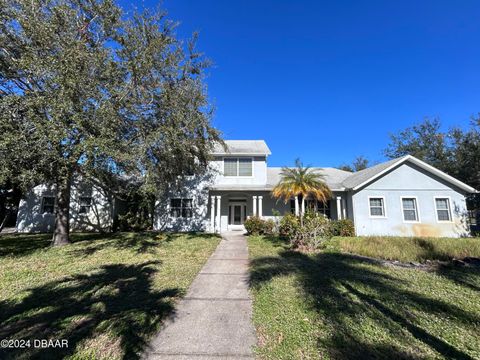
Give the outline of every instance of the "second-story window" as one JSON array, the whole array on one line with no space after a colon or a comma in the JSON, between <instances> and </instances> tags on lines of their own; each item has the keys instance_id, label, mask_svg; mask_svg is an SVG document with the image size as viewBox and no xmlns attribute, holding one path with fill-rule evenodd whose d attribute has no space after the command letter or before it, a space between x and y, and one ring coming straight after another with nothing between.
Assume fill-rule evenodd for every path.
<instances>
[{"instance_id":1,"label":"second-story window","mask_svg":"<svg viewBox=\"0 0 480 360\"><path fill-rule=\"evenodd\" d=\"M252 158L224 158L224 176L231 176L229 177L236 176L245 177L252 176L253 172L252 167Z\"/></svg>"}]
</instances>

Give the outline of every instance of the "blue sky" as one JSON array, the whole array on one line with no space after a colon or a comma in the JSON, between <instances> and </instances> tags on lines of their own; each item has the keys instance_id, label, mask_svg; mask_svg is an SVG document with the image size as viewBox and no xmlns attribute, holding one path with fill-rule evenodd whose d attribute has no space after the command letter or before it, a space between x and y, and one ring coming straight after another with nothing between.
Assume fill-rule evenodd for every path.
<instances>
[{"instance_id":1,"label":"blue sky","mask_svg":"<svg viewBox=\"0 0 480 360\"><path fill-rule=\"evenodd\" d=\"M167 10L171 19L179 21L178 36L185 38L194 30L200 31L199 48L215 63L207 78L209 94L217 109L214 124L223 132L225 139L265 139L273 152L268 162L272 166L291 165L297 156L306 163L318 166L334 166L351 161L360 154L376 162L384 159L382 152L389 140L388 135L422 120L425 116L440 117L445 127L456 126L467 127L471 116L480 112L480 1L456 1L252 1L206 1L164 0L162 7ZM144 6L157 6L158 2L146 0Z\"/></svg>"}]
</instances>

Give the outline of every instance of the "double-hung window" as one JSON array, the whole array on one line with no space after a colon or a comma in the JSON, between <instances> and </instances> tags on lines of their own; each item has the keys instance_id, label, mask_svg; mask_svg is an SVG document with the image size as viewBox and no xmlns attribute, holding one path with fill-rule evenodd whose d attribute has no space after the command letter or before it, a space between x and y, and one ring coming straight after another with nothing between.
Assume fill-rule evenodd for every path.
<instances>
[{"instance_id":1,"label":"double-hung window","mask_svg":"<svg viewBox=\"0 0 480 360\"><path fill-rule=\"evenodd\" d=\"M189 218L193 216L193 208L192 199L182 198L174 198L170 199L170 215L173 217L178 218L180 217L185 218Z\"/></svg>"},{"instance_id":2,"label":"double-hung window","mask_svg":"<svg viewBox=\"0 0 480 360\"><path fill-rule=\"evenodd\" d=\"M252 176L253 172L252 163L252 158L224 158L224 176L235 177L235 176L242 177L248 177Z\"/></svg>"},{"instance_id":3,"label":"double-hung window","mask_svg":"<svg viewBox=\"0 0 480 360\"><path fill-rule=\"evenodd\" d=\"M435 204L437 216L437 220L441 222L449 222L452 220L450 202L449 198L443 198L437 197L439 198L435 198Z\"/></svg>"},{"instance_id":4,"label":"double-hung window","mask_svg":"<svg viewBox=\"0 0 480 360\"><path fill-rule=\"evenodd\" d=\"M403 198L402 199L402 206L404 221L413 222L417 222L419 221L417 199L415 198L405 197Z\"/></svg>"},{"instance_id":5,"label":"double-hung window","mask_svg":"<svg viewBox=\"0 0 480 360\"><path fill-rule=\"evenodd\" d=\"M384 198L380 197L372 197L369 199L370 215L372 217L385 217L385 209Z\"/></svg>"},{"instance_id":6,"label":"double-hung window","mask_svg":"<svg viewBox=\"0 0 480 360\"><path fill-rule=\"evenodd\" d=\"M49 196L45 196L43 197L42 206L42 213L48 213L52 214L54 213L55 203L55 197Z\"/></svg>"},{"instance_id":7,"label":"double-hung window","mask_svg":"<svg viewBox=\"0 0 480 360\"><path fill-rule=\"evenodd\" d=\"M79 198L79 214L87 214L90 212L92 203L92 197L88 197L84 196Z\"/></svg>"}]
</instances>

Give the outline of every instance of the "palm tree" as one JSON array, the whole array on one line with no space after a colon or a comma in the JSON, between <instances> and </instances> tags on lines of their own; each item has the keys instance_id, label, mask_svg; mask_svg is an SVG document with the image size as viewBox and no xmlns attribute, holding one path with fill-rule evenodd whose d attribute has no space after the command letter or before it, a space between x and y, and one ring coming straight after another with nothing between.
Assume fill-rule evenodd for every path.
<instances>
[{"instance_id":1,"label":"palm tree","mask_svg":"<svg viewBox=\"0 0 480 360\"><path fill-rule=\"evenodd\" d=\"M321 202L326 203L332 194L330 189L323 179L323 176L309 166L304 166L300 159L296 159L294 168L283 167L280 174L281 179L277 185L272 189L272 195L277 198L283 198L286 204L291 198L295 198L295 215L300 215L300 219L303 224L303 216L305 212L305 198L310 197ZM298 197L301 196L301 213L299 210L299 206Z\"/></svg>"}]
</instances>

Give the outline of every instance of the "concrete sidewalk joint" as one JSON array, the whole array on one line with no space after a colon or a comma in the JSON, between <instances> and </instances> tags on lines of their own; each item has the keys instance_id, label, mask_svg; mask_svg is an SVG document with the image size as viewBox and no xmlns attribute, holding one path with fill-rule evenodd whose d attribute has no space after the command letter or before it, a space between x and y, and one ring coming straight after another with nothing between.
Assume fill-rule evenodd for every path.
<instances>
[{"instance_id":1,"label":"concrete sidewalk joint","mask_svg":"<svg viewBox=\"0 0 480 360\"><path fill-rule=\"evenodd\" d=\"M254 359L252 348L256 342L255 332L251 321L252 311L252 303L248 288L248 249L246 239L240 232L222 234L222 241L192 283L184 299L180 301L176 309L175 316L166 321L159 333L154 337L143 357L145 359L186 359L190 358L199 359Z\"/></svg>"}]
</instances>

